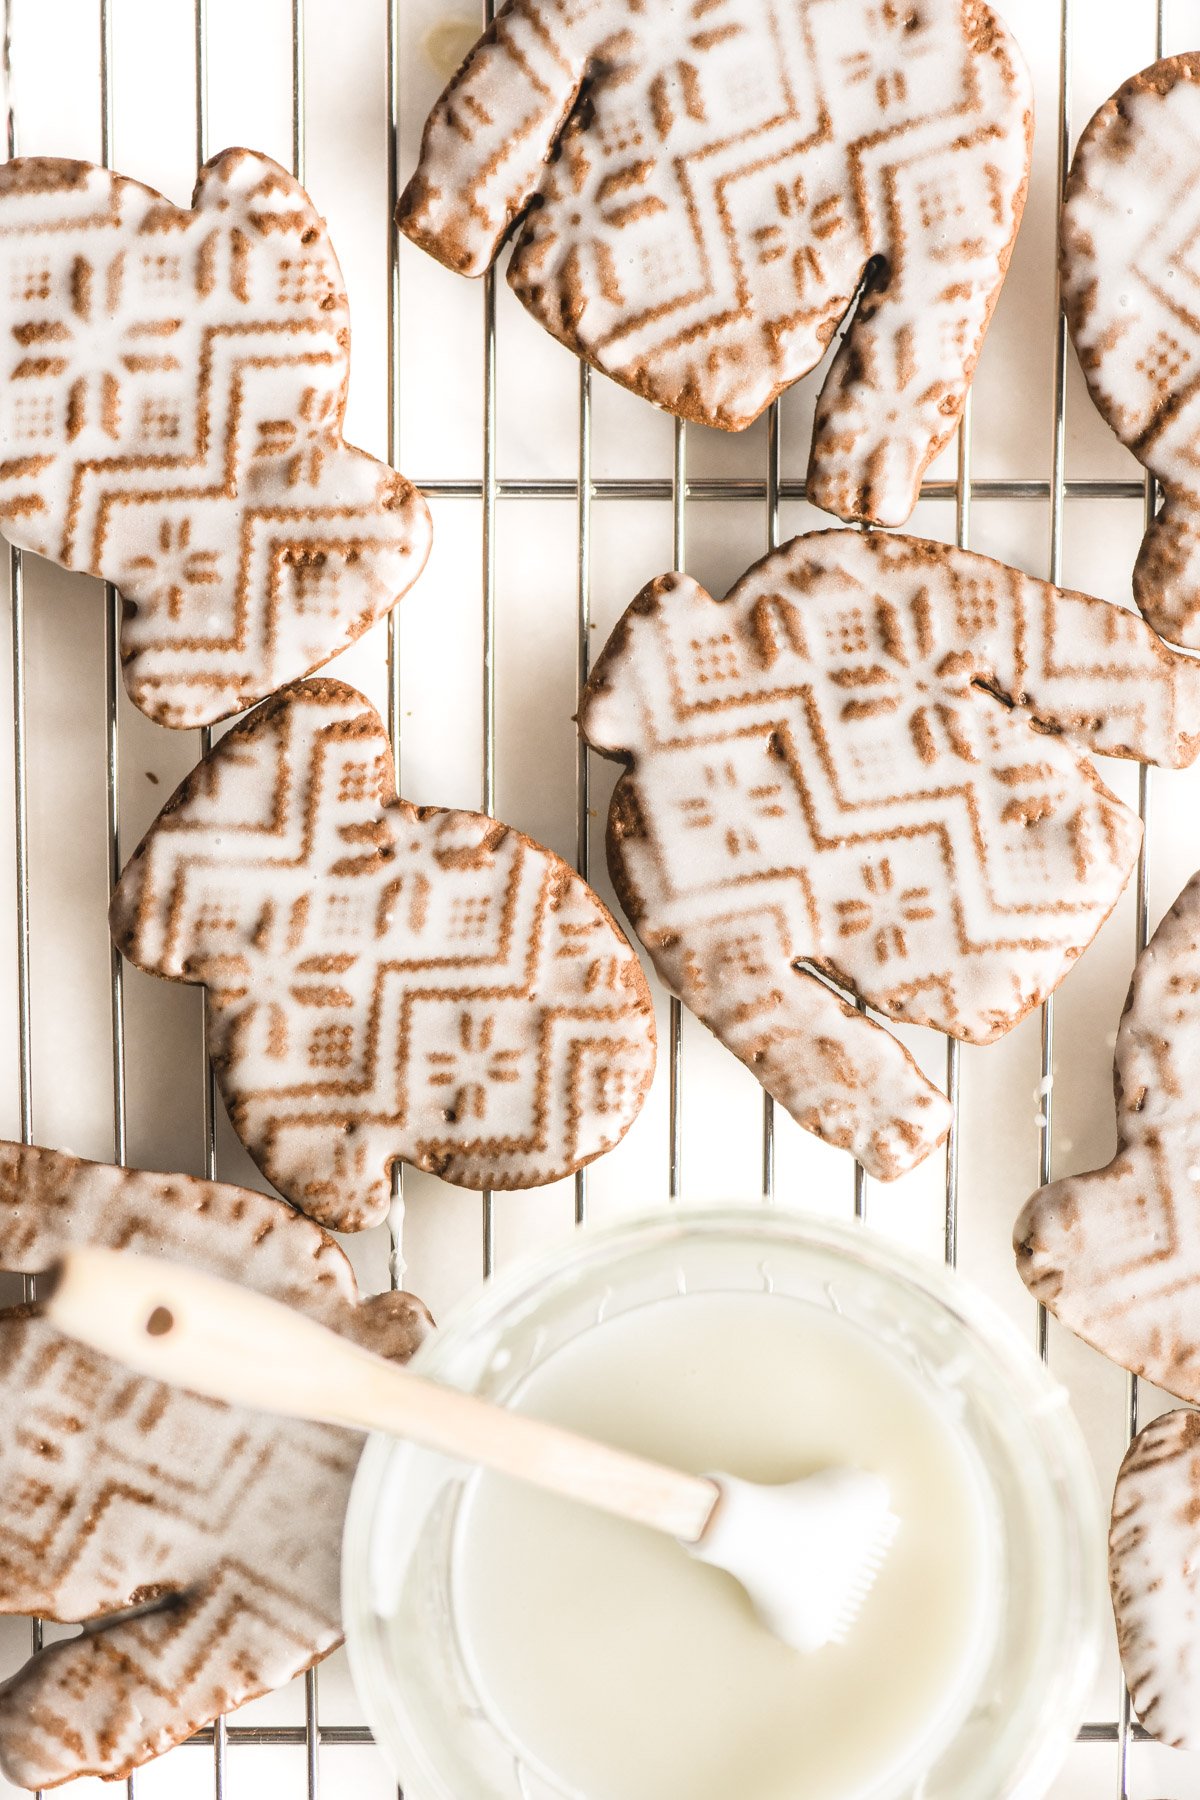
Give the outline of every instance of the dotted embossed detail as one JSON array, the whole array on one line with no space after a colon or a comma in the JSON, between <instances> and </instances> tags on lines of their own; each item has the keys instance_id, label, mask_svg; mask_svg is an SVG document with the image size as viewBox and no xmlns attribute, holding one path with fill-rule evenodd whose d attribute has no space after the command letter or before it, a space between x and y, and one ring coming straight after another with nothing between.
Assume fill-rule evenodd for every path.
<instances>
[{"instance_id":1,"label":"dotted embossed detail","mask_svg":"<svg viewBox=\"0 0 1200 1800\"><path fill-rule=\"evenodd\" d=\"M485 815L415 807L395 797L390 749L381 721L360 694L340 683L317 679L283 691L225 737L164 810L122 877L111 912L115 941L139 967L205 985L214 1065L236 1129L266 1176L304 1211L337 1229L355 1230L381 1220L390 1205L390 1165L398 1157L467 1187L523 1188L561 1178L612 1147L633 1122L652 1077L656 1052L652 1004L637 956L595 894L559 857Z\"/></svg>"},{"instance_id":2,"label":"dotted embossed detail","mask_svg":"<svg viewBox=\"0 0 1200 1800\"><path fill-rule=\"evenodd\" d=\"M1127 82L1095 115L1080 140L1071 169L1062 223L1063 294L1073 342L1095 403L1121 441L1162 484L1165 503L1147 531L1134 572L1134 594L1145 616L1165 638L1196 649L1200 642L1200 54L1165 59Z\"/></svg>"},{"instance_id":3,"label":"dotted embossed detail","mask_svg":"<svg viewBox=\"0 0 1200 1800\"><path fill-rule=\"evenodd\" d=\"M0 1690L0 1765L12 1780L34 1790L87 1773L121 1777L230 1709L289 1680L340 1642L339 1573L342 1522L361 1443L352 1433L225 1407L141 1377L67 1339L27 1308L0 1312L0 1612L95 1622L89 1632L37 1652ZM360 1303L351 1266L331 1237L274 1198L212 1182L98 1166L58 1152L0 1143L0 1267L31 1273L45 1268L71 1243L91 1243L158 1255L246 1284L397 1360L406 1360L428 1332L429 1314L411 1294L382 1295ZM104 1615L146 1609L106 1625Z\"/></svg>"},{"instance_id":4,"label":"dotted embossed detail","mask_svg":"<svg viewBox=\"0 0 1200 1800\"><path fill-rule=\"evenodd\" d=\"M618 381L680 416L731 430L744 428L785 388L817 364L860 292L857 315L832 365L817 411L808 498L842 517L901 525L911 512L924 470L953 432L1005 272L1024 203L1032 137L1032 87L1015 45L983 0L691 0L674 7L629 0L509 0L440 99L426 126L420 163L399 205L399 228L453 270L480 275L520 218L507 278L520 300L554 336Z\"/></svg>"},{"instance_id":5,"label":"dotted embossed detail","mask_svg":"<svg viewBox=\"0 0 1200 1800\"><path fill-rule=\"evenodd\" d=\"M1118 1033L1115 1060L1119 1151L1107 1168L1054 1183L1033 1195L1018 1221L1014 1235L1019 1270L1032 1293L1070 1329L1126 1369L1195 1404L1200 1404L1200 1349L1195 1324L1195 1292L1200 1279L1200 880L1198 876L1184 889L1140 957Z\"/></svg>"},{"instance_id":6,"label":"dotted embossed detail","mask_svg":"<svg viewBox=\"0 0 1200 1800\"><path fill-rule=\"evenodd\" d=\"M803 1126L857 1154L872 1174L888 1180L923 1159L949 1129L948 1105L889 1033L840 1001L806 964L895 1020L930 1026L976 1044L999 1037L1051 992L1098 930L1126 883L1141 841L1138 819L1102 786L1082 746L1179 766L1200 748L1200 666L1171 653L1136 615L1081 595L1062 593L984 558L911 539L835 531L798 538L754 567L721 602L678 573L652 582L626 613L595 667L578 716L589 744L626 762L608 817L609 865L626 913L668 987L710 1026Z\"/></svg>"},{"instance_id":7,"label":"dotted embossed detail","mask_svg":"<svg viewBox=\"0 0 1200 1800\"><path fill-rule=\"evenodd\" d=\"M1123 1462L1115 1489L1110 1536L1109 1577L1122 1664L1136 1714L1152 1738L1175 1747L1193 1750L1200 1746L1200 1685L1195 1650L1200 1624L1200 1414L1185 1408L1158 1417L1135 1438Z\"/></svg>"},{"instance_id":8,"label":"dotted embossed detail","mask_svg":"<svg viewBox=\"0 0 1200 1800\"><path fill-rule=\"evenodd\" d=\"M83 163L21 158L0 168L0 528L14 544L117 583L125 601L120 650L130 698L159 723L181 728L219 720L326 662L388 611L422 571L431 540L428 508L408 481L342 439L349 361L349 313L341 273L323 224L303 190L269 158L231 149L201 170L191 211L174 207L140 184Z\"/></svg>"}]
</instances>

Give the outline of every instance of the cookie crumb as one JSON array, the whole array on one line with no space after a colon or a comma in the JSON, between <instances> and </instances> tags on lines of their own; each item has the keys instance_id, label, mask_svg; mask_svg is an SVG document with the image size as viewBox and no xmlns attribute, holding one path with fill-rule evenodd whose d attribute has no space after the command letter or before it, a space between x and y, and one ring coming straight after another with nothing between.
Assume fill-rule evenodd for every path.
<instances>
[{"instance_id":1,"label":"cookie crumb","mask_svg":"<svg viewBox=\"0 0 1200 1800\"><path fill-rule=\"evenodd\" d=\"M447 15L428 28L421 41L422 54L441 80L448 81L463 64L479 35L478 19L463 15Z\"/></svg>"}]
</instances>

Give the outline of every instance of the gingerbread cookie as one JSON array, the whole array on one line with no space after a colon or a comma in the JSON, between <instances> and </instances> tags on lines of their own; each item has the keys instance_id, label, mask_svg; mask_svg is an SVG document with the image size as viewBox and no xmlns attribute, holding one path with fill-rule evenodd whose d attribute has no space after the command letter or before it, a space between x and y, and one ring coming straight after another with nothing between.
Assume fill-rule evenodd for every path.
<instances>
[{"instance_id":1,"label":"gingerbread cookie","mask_svg":"<svg viewBox=\"0 0 1200 1800\"><path fill-rule=\"evenodd\" d=\"M423 570L432 534L425 501L402 476L342 440L349 363L349 314L342 276L322 221L302 188L272 160L245 150L228 150L203 167L190 211L175 207L141 184L85 163L37 158L10 161L0 175L0 528L14 544L118 584L125 602L121 652L129 696L148 715L171 727L195 726L225 717L327 661L387 612Z\"/></svg>"},{"instance_id":2,"label":"gingerbread cookie","mask_svg":"<svg viewBox=\"0 0 1200 1800\"><path fill-rule=\"evenodd\" d=\"M1119 1150L1105 1169L1056 1182L1034 1194L1019 1217L1014 1236L1019 1271L1030 1290L1068 1328L1123 1367L1188 1400L1200 1403L1200 1342L1197 1337L1194 1295L1200 1280L1200 876L1196 876L1183 891L1138 961L1117 1040L1115 1062Z\"/></svg>"},{"instance_id":3,"label":"gingerbread cookie","mask_svg":"<svg viewBox=\"0 0 1200 1800\"><path fill-rule=\"evenodd\" d=\"M1164 487L1164 505L1146 534L1134 572L1134 594L1144 614L1165 638L1200 648L1200 288L1193 250L1200 218L1200 54L1167 58L1132 79L1100 109L1080 139L1071 170L1062 222L1062 286L1071 335L1095 403L1116 434Z\"/></svg>"},{"instance_id":4,"label":"gingerbread cookie","mask_svg":"<svg viewBox=\"0 0 1200 1800\"><path fill-rule=\"evenodd\" d=\"M1184 1749L1200 1749L1200 1413L1179 1409L1157 1419L1134 1439L1122 1465L1114 1494L1110 1542L1109 1574L1121 1661L1135 1711L1147 1732L1158 1741Z\"/></svg>"},{"instance_id":5,"label":"gingerbread cookie","mask_svg":"<svg viewBox=\"0 0 1200 1800\"><path fill-rule=\"evenodd\" d=\"M983 0L701 0L687 8L648 6L637 0L509 0L437 103L425 129L420 163L399 204L399 229L453 270L479 276L518 224L508 280L521 301L556 339L621 383L679 416L733 431L747 427L777 395L816 365L858 297L858 311L831 367L817 410L808 498L844 519L902 525L913 508L925 468L954 433L1024 208L1032 139L1031 83L1013 41Z\"/></svg>"},{"instance_id":6,"label":"gingerbread cookie","mask_svg":"<svg viewBox=\"0 0 1200 1800\"><path fill-rule=\"evenodd\" d=\"M46 1647L0 1688L0 1768L20 1786L42 1789L84 1774L121 1777L233 1707L284 1683L335 1648L341 1637L339 1584L341 1527L361 1440L345 1431L229 1408L135 1375L64 1337L29 1308L0 1312L0 1611L91 1623L87 1634ZM97 1166L60 1152L0 1144L0 1267L29 1273L47 1268L70 1243L84 1242L160 1255L245 1284L297 1308L383 1355L406 1361L430 1328L428 1313L411 1294L385 1294L360 1302L349 1262L327 1234L272 1197L211 1182Z\"/></svg>"},{"instance_id":7,"label":"gingerbread cookie","mask_svg":"<svg viewBox=\"0 0 1200 1800\"><path fill-rule=\"evenodd\" d=\"M265 1175L302 1210L336 1229L355 1230L380 1221L390 1205L390 1165L398 1158L472 1188L524 1188L566 1176L616 1144L639 1112L655 1063L652 1001L638 959L595 893L559 857L485 815L414 806L395 797L392 756L382 723L363 696L341 683L318 679L284 690L224 737L168 804L123 873L110 914L115 942L140 968L205 986L213 1061L235 1128Z\"/></svg>"},{"instance_id":8,"label":"gingerbread cookie","mask_svg":"<svg viewBox=\"0 0 1200 1800\"><path fill-rule=\"evenodd\" d=\"M609 864L624 908L667 986L711 1027L801 1125L854 1152L872 1174L888 1180L922 1160L947 1133L949 1107L887 1031L838 1000L806 964L894 1019L927 1025L974 1043L992 1042L1053 991L1113 907L1137 858L1141 824L1099 781L1085 748L1180 766L1200 748L1200 666L1170 653L1137 616L1097 600L1058 591L980 556L911 539L833 531L796 539L751 569L723 602L680 573L652 582L626 613L594 668L578 718L590 745L627 763L608 817Z\"/></svg>"}]
</instances>

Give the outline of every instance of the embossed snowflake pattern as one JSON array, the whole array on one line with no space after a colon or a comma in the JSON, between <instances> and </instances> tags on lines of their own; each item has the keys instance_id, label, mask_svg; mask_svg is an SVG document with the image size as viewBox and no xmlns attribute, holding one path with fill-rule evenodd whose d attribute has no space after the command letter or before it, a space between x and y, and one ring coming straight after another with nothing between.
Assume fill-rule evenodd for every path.
<instances>
[{"instance_id":1,"label":"embossed snowflake pattern","mask_svg":"<svg viewBox=\"0 0 1200 1800\"><path fill-rule=\"evenodd\" d=\"M308 386L301 400L298 420L288 419L266 420L259 423L259 440L255 453L258 458L284 458L288 486L306 485L319 486L327 457L337 451L340 420L340 399L336 393Z\"/></svg>"},{"instance_id":2,"label":"embossed snowflake pattern","mask_svg":"<svg viewBox=\"0 0 1200 1800\"><path fill-rule=\"evenodd\" d=\"M906 104L909 98L909 66L915 58L934 54L936 49L928 32L922 32L919 7L894 0L881 0L880 4L868 7L864 23L867 42L863 48L846 53L841 60L842 76L849 87L869 83L881 115Z\"/></svg>"},{"instance_id":3,"label":"embossed snowflake pattern","mask_svg":"<svg viewBox=\"0 0 1200 1800\"><path fill-rule=\"evenodd\" d=\"M945 749L954 757L973 764L979 760L977 725L970 702L970 689L978 669L974 657L966 650L948 650L940 643L928 589L922 587L903 605L876 597L873 612L874 659L830 669L829 680L845 696L839 714L845 723L907 713L907 731L918 758L926 765L936 764Z\"/></svg>"},{"instance_id":4,"label":"embossed snowflake pattern","mask_svg":"<svg viewBox=\"0 0 1200 1800\"><path fill-rule=\"evenodd\" d=\"M910 954L911 927L934 919L936 915L929 885L900 885L890 856L862 863L860 874L864 892L858 896L835 903L839 937L846 938L867 934L872 936L876 959L882 967L893 959L905 960Z\"/></svg>"},{"instance_id":5,"label":"embossed snowflake pattern","mask_svg":"<svg viewBox=\"0 0 1200 1800\"><path fill-rule=\"evenodd\" d=\"M685 795L679 803L685 830L715 834L730 859L759 857L763 848L754 820L775 822L787 818L782 782L771 773L769 765L756 775L730 758L723 761L702 760L695 772L700 791Z\"/></svg>"},{"instance_id":6,"label":"embossed snowflake pattern","mask_svg":"<svg viewBox=\"0 0 1200 1800\"><path fill-rule=\"evenodd\" d=\"M126 575L137 580L150 595L139 604L147 611L164 612L173 622L182 616L191 590L217 585L221 579L221 560L218 551L193 547L191 521L186 516L176 523L166 516L159 523L157 550L132 558L127 566Z\"/></svg>"},{"instance_id":7,"label":"embossed snowflake pattern","mask_svg":"<svg viewBox=\"0 0 1200 1800\"><path fill-rule=\"evenodd\" d=\"M454 1092L444 1110L446 1122L452 1125L471 1119L482 1121L488 1117L488 1101L494 1086L514 1083L522 1078L517 1066L521 1055L519 1048L499 1048L496 1043L496 1018L493 1013L477 1018L465 1010L460 1014L457 1048L429 1053L429 1086L437 1088L453 1088Z\"/></svg>"},{"instance_id":8,"label":"embossed snowflake pattern","mask_svg":"<svg viewBox=\"0 0 1200 1800\"><path fill-rule=\"evenodd\" d=\"M11 329L24 354L10 372L13 382L47 382L66 392L65 423L67 436L72 442L86 432L98 433L116 443L130 422L123 404L123 391L130 377L180 371L180 362L170 342L182 329L179 319L148 319L131 313L126 306L126 257L118 252L101 270L83 256L76 256L69 271L69 324L61 318L22 320Z\"/></svg>"}]
</instances>

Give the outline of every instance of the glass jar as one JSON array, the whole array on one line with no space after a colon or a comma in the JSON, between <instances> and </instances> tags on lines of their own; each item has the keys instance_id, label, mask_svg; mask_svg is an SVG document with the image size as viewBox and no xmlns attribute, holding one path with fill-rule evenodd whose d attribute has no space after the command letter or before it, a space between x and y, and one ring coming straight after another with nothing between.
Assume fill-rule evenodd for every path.
<instances>
[{"instance_id":1,"label":"glass jar","mask_svg":"<svg viewBox=\"0 0 1200 1800\"><path fill-rule=\"evenodd\" d=\"M539 1364L600 1320L677 1294L771 1292L830 1308L856 1323L912 1371L953 1421L982 1466L996 1532L999 1594L990 1648L969 1714L931 1768L909 1790L914 1800L1032 1800L1045 1794L1077 1731L1096 1659L1103 1606L1104 1525L1091 1461L1064 1391L1000 1312L954 1273L902 1253L865 1227L837 1225L775 1207L681 1209L576 1235L566 1248L505 1272L431 1338L410 1366L427 1377L504 1405ZM452 1588L454 1524L472 1468L378 1435L365 1448L347 1517L343 1570L344 1617L352 1672L366 1715L409 1800L588 1800L530 1767L488 1715L457 1637Z\"/></svg>"}]
</instances>

